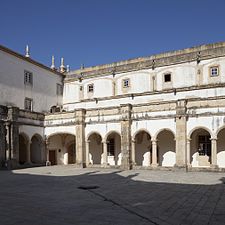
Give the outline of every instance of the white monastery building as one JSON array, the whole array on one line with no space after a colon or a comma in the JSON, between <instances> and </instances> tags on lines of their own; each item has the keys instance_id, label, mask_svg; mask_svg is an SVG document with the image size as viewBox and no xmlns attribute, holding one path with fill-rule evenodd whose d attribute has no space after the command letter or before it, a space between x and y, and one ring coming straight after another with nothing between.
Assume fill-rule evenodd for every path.
<instances>
[{"instance_id":1,"label":"white monastery building","mask_svg":"<svg viewBox=\"0 0 225 225\"><path fill-rule=\"evenodd\" d=\"M122 169L143 168L153 169L170 168L185 168L189 170L204 170L225 171L225 42L222 42L175 51L103 65L79 69L74 71L66 70L62 58L60 69L56 69L53 57L51 69L31 59L27 46L25 57L5 47L0 45L0 167L16 168L30 166L62 164L73 164L83 167L118 167Z\"/></svg>"}]
</instances>

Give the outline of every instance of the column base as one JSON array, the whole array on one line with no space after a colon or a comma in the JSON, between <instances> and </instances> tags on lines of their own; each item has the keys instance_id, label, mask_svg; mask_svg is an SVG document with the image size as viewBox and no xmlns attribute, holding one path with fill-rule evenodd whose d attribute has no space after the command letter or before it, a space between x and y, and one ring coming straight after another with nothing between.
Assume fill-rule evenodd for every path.
<instances>
[{"instance_id":1,"label":"column base","mask_svg":"<svg viewBox=\"0 0 225 225\"><path fill-rule=\"evenodd\" d=\"M218 165L211 164L210 167L210 168L214 169L218 169L219 168Z\"/></svg>"},{"instance_id":2,"label":"column base","mask_svg":"<svg viewBox=\"0 0 225 225\"><path fill-rule=\"evenodd\" d=\"M152 166L150 167L155 168L159 166L159 164L157 163L155 163L150 165Z\"/></svg>"}]
</instances>

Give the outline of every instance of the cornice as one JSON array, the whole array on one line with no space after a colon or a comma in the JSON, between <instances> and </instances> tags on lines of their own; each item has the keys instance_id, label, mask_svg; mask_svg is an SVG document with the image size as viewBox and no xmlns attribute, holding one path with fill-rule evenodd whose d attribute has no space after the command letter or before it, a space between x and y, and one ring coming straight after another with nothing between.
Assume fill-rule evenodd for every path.
<instances>
[{"instance_id":1,"label":"cornice","mask_svg":"<svg viewBox=\"0 0 225 225\"><path fill-rule=\"evenodd\" d=\"M198 63L202 60L210 59L212 58L225 56L225 42L218 42L218 43L203 45L176 51L172 51L164 53L154 55L147 57L143 57L117 62L111 64L99 65L100 66L89 67L72 71L66 74L66 77L65 81L70 82L81 79L86 79L94 77L106 76L106 75L123 73L128 72L135 71L143 69L150 69L154 70L156 67L160 67L195 61Z\"/></svg>"}]
</instances>

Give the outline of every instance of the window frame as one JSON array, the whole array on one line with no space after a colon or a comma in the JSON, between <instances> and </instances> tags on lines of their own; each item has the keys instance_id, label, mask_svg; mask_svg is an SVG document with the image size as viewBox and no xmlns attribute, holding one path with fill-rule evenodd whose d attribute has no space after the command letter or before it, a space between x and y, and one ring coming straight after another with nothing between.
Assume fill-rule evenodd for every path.
<instances>
[{"instance_id":1,"label":"window frame","mask_svg":"<svg viewBox=\"0 0 225 225\"><path fill-rule=\"evenodd\" d=\"M130 79L128 78L126 78L122 80L122 87L125 88L129 88L130 86ZM126 83L127 83L127 84L126 85Z\"/></svg>"},{"instance_id":2,"label":"window frame","mask_svg":"<svg viewBox=\"0 0 225 225\"><path fill-rule=\"evenodd\" d=\"M88 84L87 87L87 93L94 93L94 84L92 83L90 84Z\"/></svg>"},{"instance_id":3,"label":"window frame","mask_svg":"<svg viewBox=\"0 0 225 225\"><path fill-rule=\"evenodd\" d=\"M209 76L212 77L218 77L219 75L219 65L213 65L209 67ZM217 74L215 74L217 75L213 74L213 69L217 69Z\"/></svg>"},{"instance_id":4,"label":"window frame","mask_svg":"<svg viewBox=\"0 0 225 225\"><path fill-rule=\"evenodd\" d=\"M33 111L33 99L29 98L26 97L24 100L24 109L27 111Z\"/></svg>"},{"instance_id":5,"label":"window frame","mask_svg":"<svg viewBox=\"0 0 225 225\"><path fill-rule=\"evenodd\" d=\"M59 83L57 83L56 86L56 93L58 96L62 96L63 94L63 85Z\"/></svg>"},{"instance_id":6,"label":"window frame","mask_svg":"<svg viewBox=\"0 0 225 225\"><path fill-rule=\"evenodd\" d=\"M33 86L33 73L27 70L24 70L24 84L29 86Z\"/></svg>"},{"instance_id":7,"label":"window frame","mask_svg":"<svg viewBox=\"0 0 225 225\"><path fill-rule=\"evenodd\" d=\"M166 73L163 75L164 79L164 83L168 83L172 82L172 74L170 73ZM170 79L168 81L166 80L166 76L170 76Z\"/></svg>"}]
</instances>

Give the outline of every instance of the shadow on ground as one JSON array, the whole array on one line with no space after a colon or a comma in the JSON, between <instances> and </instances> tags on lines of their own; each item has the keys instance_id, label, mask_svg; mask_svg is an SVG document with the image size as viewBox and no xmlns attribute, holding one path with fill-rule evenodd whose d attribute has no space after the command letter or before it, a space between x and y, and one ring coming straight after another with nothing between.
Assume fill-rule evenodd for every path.
<instances>
[{"instance_id":1,"label":"shadow on ground","mask_svg":"<svg viewBox=\"0 0 225 225\"><path fill-rule=\"evenodd\" d=\"M7 225L73 225L87 224L106 225L122 225L169 224L173 225L180 224L225 224L225 188L223 174L221 174L221 183L212 185L186 184L157 182L134 180L140 173L134 173L127 176L122 176L120 171L108 171L93 169L93 171L83 170L76 175L62 175L57 176L49 168L44 170L43 174L38 174L14 173L10 171L0 171L0 225Z\"/></svg>"}]
</instances>

